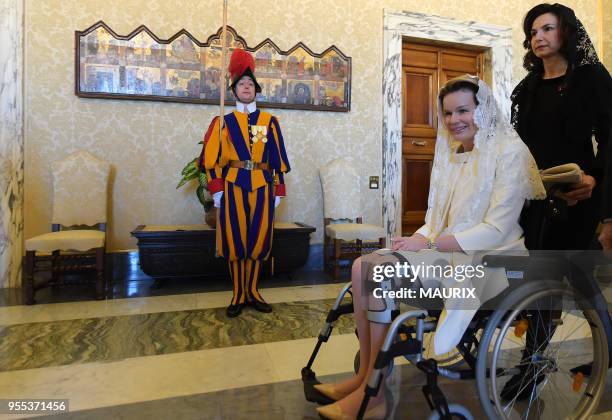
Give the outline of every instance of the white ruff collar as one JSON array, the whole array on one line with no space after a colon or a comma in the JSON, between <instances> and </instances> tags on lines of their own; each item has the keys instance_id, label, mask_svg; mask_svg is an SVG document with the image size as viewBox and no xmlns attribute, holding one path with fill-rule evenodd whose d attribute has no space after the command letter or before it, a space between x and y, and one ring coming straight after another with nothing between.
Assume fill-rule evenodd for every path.
<instances>
[{"instance_id":1,"label":"white ruff collar","mask_svg":"<svg viewBox=\"0 0 612 420\"><path fill-rule=\"evenodd\" d=\"M239 101L236 101L236 108L235 110L241 113L244 113L244 107L246 106L249 114L255 112L257 108L256 101L254 101L250 103L249 104L245 104Z\"/></svg>"}]
</instances>

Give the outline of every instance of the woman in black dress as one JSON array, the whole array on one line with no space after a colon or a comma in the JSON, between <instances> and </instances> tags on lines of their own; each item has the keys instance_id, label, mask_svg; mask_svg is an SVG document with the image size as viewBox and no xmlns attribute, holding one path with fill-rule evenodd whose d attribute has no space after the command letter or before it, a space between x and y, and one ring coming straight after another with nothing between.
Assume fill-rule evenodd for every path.
<instances>
[{"instance_id":1,"label":"woman in black dress","mask_svg":"<svg viewBox=\"0 0 612 420\"><path fill-rule=\"evenodd\" d=\"M524 47L528 50L524 58L524 66L529 73L517 86L512 95L512 121L515 128L532 153L540 169L568 163L577 163L584 172L582 183L575 185L568 191L560 196L567 204L561 216L553 219L547 217L548 227L544 233L538 228L546 211L544 202L534 204L524 213L522 222L526 232L526 244L529 249L587 249L592 242L598 222L601 218L601 186L605 163L605 150L609 141L612 116L612 80L608 72L600 62L591 41L582 24L576 17L573 10L559 4L540 4L529 11L524 19L523 28L525 35ZM592 142L594 133L599 152L595 155Z\"/></svg>"},{"instance_id":2,"label":"woman in black dress","mask_svg":"<svg viewBox=\"0 0 612 420\"><path fill-rule=\"evenodd\" d=\"M532 201L522 214L521 223L525 232L525 242L528 249L564 250L587 250L594 244L595 232L599 221L606 218L602 206L602 188L605 169L611 162L606 162L606 150L610 145L612 114L612 79L598 58L592 43L583 25L576 17L573 10L560 4L541 4L529 10L523 22L525 55L524 66L528 73L512 92L512 123L522 139L528 146L540 169L544 169L568 163L577 163L583 171L582 183L572 185L562 193L558 193L553 207L549 201ZM528 365L522 364L520 372L507 382L502 393L503 398L510 398L519 392L519 399L528 397L541 378L529 370ZM605 301L593 279L581 277L581 293L589 294L597 304L599 314L608 332L608 342L611 347L610 332L612 328ZM525 358L547 346L546 339L528 338ZM587 374L590 370L587 365L575 368ZM598 153L594 153L593 134L596 140Z\"/></svg>"}]
</instances>

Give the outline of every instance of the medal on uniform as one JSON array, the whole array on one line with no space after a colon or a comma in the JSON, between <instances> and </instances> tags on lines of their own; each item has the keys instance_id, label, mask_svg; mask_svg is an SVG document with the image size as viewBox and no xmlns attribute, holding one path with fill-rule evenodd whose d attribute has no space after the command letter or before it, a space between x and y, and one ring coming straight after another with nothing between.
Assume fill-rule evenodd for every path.
<instances>
[{"instance_id":1,"label":"medal on uniform","mask_svg":"<svg viewBox=\"0 0 612 420\"><path fill-rule=\"evenodd\" d=\"M267 126L260 126L254 125L256 126L251 126L251 130L252 138L253 143L256 143L261 140L264 144L268 140L266 136L267 134Z\"/></svg>"}]
</instances>

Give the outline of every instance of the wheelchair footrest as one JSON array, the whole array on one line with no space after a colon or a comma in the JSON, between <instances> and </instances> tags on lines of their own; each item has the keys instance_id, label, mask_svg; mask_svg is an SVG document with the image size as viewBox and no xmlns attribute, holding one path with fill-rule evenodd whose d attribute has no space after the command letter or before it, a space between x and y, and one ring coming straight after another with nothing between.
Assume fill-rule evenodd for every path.
<instances>
[{"instance_id":1,"label":"wheelchair footrest","mask_svg":"<svg viewBox=\"0 0 612 420\"><path fill-rule=\"evenodd\" d=\"M304 367L301 372L304 391L305 396L308 401L316 403L323 405L331 404L335 402L335 401L324 395L314 388L314 385L321 384L316 378L315 372L308 368Z\"/></svg>"},{"instance_id":2,"label":"wheelchair footrest","mask_svg":"<svg viewBox=\"0 0 612 420\"><path fill-rule=\"evenodd\" d=\"M437 363L435 359L426 359L428 360L421 361L416 364L417 368L426 373L427 379L427 384L422 387L422 391L429 406L433 410L437 411L440 415L442 419L450 418L450 414L448 402L442 391L437 384L438 372Z\"/></svg>"}]
</instances>

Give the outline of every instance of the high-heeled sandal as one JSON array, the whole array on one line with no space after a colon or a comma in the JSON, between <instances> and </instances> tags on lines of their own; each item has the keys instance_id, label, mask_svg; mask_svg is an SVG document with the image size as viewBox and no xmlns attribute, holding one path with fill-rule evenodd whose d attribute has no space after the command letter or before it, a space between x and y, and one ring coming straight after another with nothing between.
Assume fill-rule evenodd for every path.
<instances>
[{"instance_id":1,"label":"high-heeled sandal","mask_svg":"<svg viewBox=\"0 0 612 420\"><path fill-rule=\"evenodd\" d=\"M330 420L353 420L354 416L348 414L343 412L342 409L338 403L334 403L329 405L323 406L316 408L317 411L322 418ZM386 401L366 411L363 418L365 420L384 420L387 418L393 418L394 408L390 411L389 410L389 405ZM388 415L388 411L390 415Z\"/></svg>"},{"instance_id":2,"label":"high-heeled sandal","mask_svg":"<svg viewBox=\"0 0 612 420\"><path fill-rule=\"evenodd\" d=\"M384 402L366 411L363 418L365 420L375 420L394 419L395 411L399 401L395 384L397 380L397 376L400 375L399 370L395 371L390 369L382 385L385 398ZM317 411L321 417L331 420L351 420L355 417L343 412L338 402L324 406L318 407Z\"/></svg>"},{"instance_id":3,"label":"high-heeled sandal","mask_svg":"<svg viewBox=\"0 0 612 420\"><path fill-rule=\"evenodd\" d=\"M320 417L330 420L352 420L355 418L350 415L343 412L342 409L338 403L333 403L325 406L317 407L316 409Z\"/></svg>"},{"instance_id":4,"label":"high-heeled sandal","mask_svg":"<svg viewBox=\"0 0 612 420\"><path fill-rule=\"evenodd\" d=\"M323 383L314 385L314 389L315 389L319 392L332 400L337 401L345 397L351 393L349 392L345 393L340 391L335 388L334 384L327 384Z\"/></svg>"}]
</instances>

